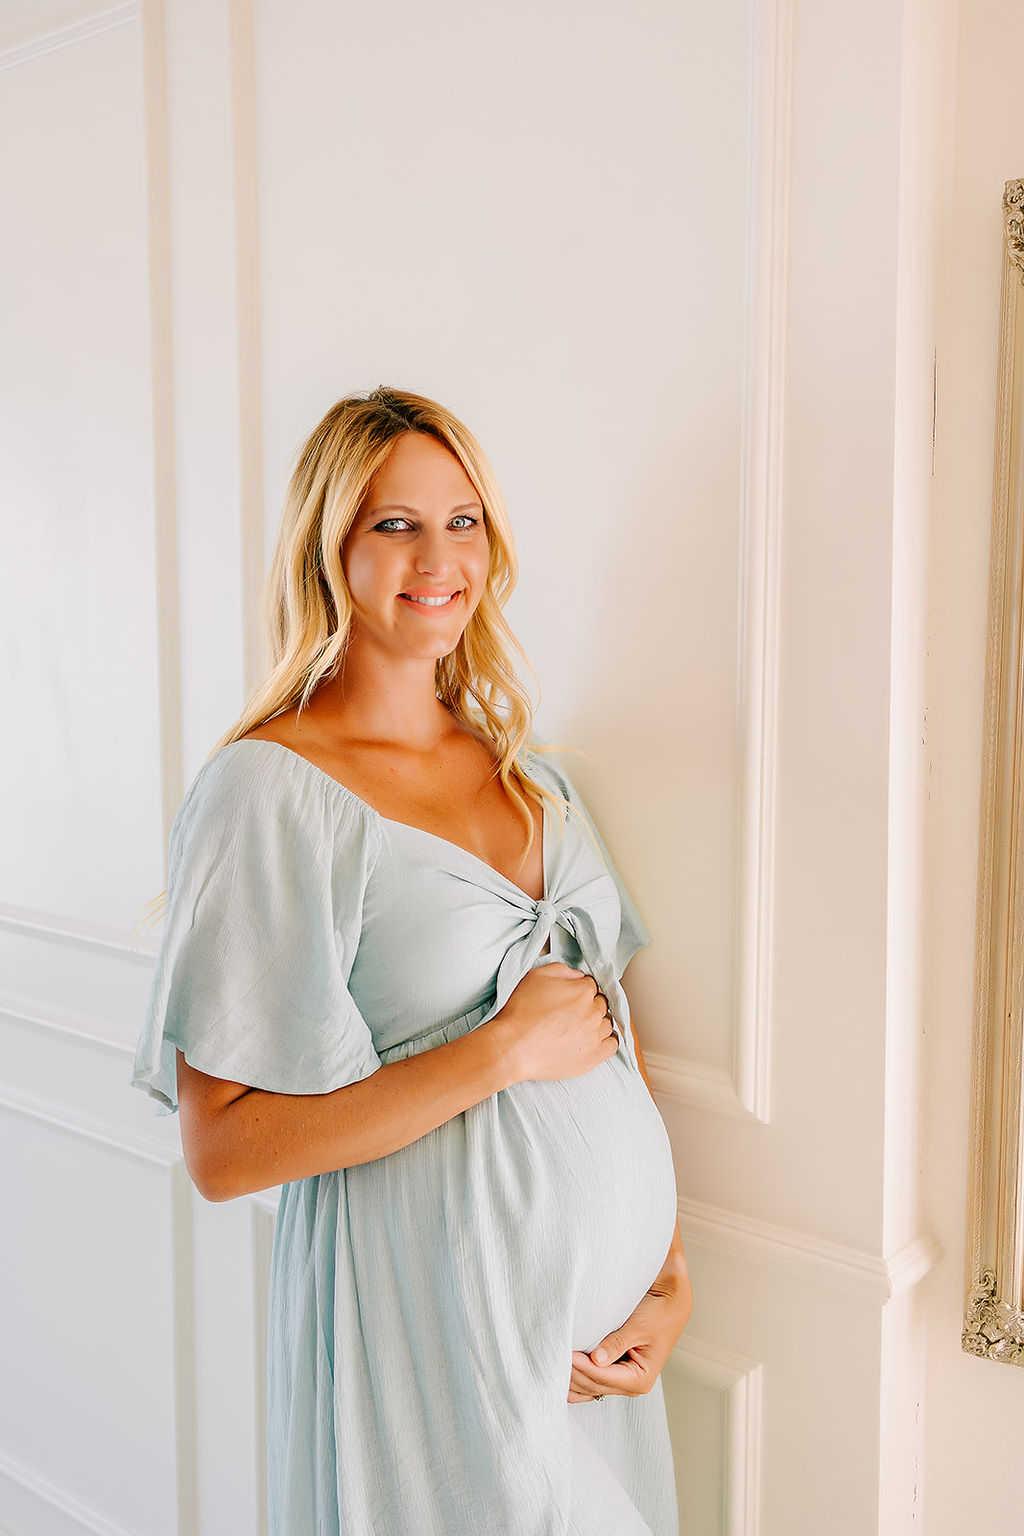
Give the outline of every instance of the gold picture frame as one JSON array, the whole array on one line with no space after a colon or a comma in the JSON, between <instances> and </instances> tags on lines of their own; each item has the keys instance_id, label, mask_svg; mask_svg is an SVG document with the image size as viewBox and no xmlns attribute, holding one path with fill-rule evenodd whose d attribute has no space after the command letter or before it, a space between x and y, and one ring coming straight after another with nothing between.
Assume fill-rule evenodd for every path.
<instances>
[{"instance_id":1,"label":"gold picture frame","mask_svg":"<svg viewBox=\"0 0 1024 1536\"><path fill-rule=\"evenodd\" d=\"M974 1023L972 1057L965 1302L962 1348L972 1355L1024 1366L1024 179L1006 183L1003 201L1003 254L979 856Z\"/></svg>"}]
</instances>

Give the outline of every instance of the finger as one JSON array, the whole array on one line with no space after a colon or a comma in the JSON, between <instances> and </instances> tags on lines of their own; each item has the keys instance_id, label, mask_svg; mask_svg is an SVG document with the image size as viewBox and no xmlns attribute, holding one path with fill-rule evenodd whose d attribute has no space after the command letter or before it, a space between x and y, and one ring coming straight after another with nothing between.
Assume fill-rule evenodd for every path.
<instances>
[{"instance_id":1,"label":"finger","mask_svg":"<svg viewBox=\"0 0 1024 1536\"><path fill-rule=\"evenodd\" d=\"M642 1362L632 1359L597 1370L593 1368L589 1371L581 1369L574 1370L571 1380L573 1389L579 1392L588 1392L593 1395L603 1394L638 1395L648 1391L652 1382L651 1374Z\"/></svg>"},{"instance_id":2,"label":"finger","mask_svg":"<svg viewBox=\"0 0 1024 1536\"><path fill-rule=\"evenodd\" d=\"M632 1346L644 1342L639 1338L632 1335L625 1327L611 1333L601 1340L589 1354L589 1359L599 1367L621 1359L627 1355Z\"/></svg>"},{"instance_id":3,"label":"finger","mask_svg":"<svg viewBox=\"0 0 1024 1536\"><path fill-rule=\"evenodd\" d=\"M595 1380L592 1367L588 1367L587 1357L583 1356L581 1364L574 1355L570 1379L571 1386L577 1391L586 1392L600 1391L600 1387Z\"/></svg>"},{"instance_id":4,"label":"finger","mask_svg":"<svg viewBox=\"0 0 1024 1536\"><path fill-rule=\"evenodd\" d=\"M606 1386L607 1369L600 1371L594 1367L587 1356L574 1354L570 1379L571 1384L575 1390L592 1394L602 1392Z\"/></svg>"},{"instance_id":5,"label":"finger","mask_svg":"<svg viewBox=\"0 0 1024 1536\"><path fill-rule=\"evenodd\" d=\"M590 1393L601 1390L595 1379L596 1374L588 1356L578 1351L573 1351L570 1381L572 1387L577 1391Z\"/></svg>"},{"instance_id":6,"label":"finger","mask_svg":"<svg viewBox=\"0 0 1024 1536\"><path fill-rule=\"evenodd\" d=\"M574 1370L571 1375L569 1387L568 1401L573 1402L592 1401L597 1397L605 1395L603 1390L596 1384L583 1379L579 1373Z\"/></svg>"},{"instance_id":7,"label":"finger","mask_svg":"<svg viewBox=\"0 0 1024 1536\"><path fill-rule=\"evenodd\" d=\"M573 1351L571 1375L578 1380L580 1386L590 1386L600 1391L607 1387L612 1390L627 1387L650 1374L649 1364L640 1350L632 1349L627 1356L599 1367L593 1363L593 1354Z\"/></svg>"}]
</instances>

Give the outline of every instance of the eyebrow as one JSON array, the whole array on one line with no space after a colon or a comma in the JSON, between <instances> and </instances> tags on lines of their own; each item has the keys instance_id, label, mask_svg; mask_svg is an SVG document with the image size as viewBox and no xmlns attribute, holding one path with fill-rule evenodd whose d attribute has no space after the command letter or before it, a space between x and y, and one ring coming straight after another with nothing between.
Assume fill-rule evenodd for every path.
<instances>
[{"instance_id":1,"label":"eyebrow","mask_svg":"<svg viewBox=\"0 0 1024 1536\"><path fill-rule=\"evenodd\" d=\"M416 516L421 515L417 509L401 504L382 504L382 505L369 508L366 513L367 517L374 516L384 511L401 512ZM478 500L470 503L462 504L451 509L450 515L469 510L483 510L482 505Z\"/></svg>"}]
</instances>

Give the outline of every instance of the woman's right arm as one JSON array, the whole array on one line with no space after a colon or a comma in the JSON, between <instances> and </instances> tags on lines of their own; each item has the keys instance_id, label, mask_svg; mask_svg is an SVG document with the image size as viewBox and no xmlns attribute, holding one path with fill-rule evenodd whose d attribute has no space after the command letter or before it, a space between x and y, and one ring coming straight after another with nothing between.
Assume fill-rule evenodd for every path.
<instances>
[{"instance_id":1,"label":"woman's right arm","mask_svg":"<svg viewBox=\"0 0 1024 1536\"><path fill-rule=\"evenodd\" d=\"M187 1169L201 1195L216 1202L325 1172L371 1161L404 1147L474 1105L519 1081L560 1079L580 1075L614 1055L618 1044L610 1030L605 1000L590 977L558 962L529 970L495 1019L441 1046L381 1066L368 1077L325 1094L295 1095L270 1092L211 1076L190 1066L179 1049L176 1058L182 1141Z\"/></svg>"}]
</instances>

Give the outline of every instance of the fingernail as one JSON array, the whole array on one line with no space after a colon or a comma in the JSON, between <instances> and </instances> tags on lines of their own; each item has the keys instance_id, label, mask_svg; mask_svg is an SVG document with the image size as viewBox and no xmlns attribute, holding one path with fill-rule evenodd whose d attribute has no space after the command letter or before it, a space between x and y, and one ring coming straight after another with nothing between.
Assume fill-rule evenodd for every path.
<instances>
[{"instance_id":1,"label":"fingernail","mask_svg":"<svg viewBox=\"0 0 1024 1536\"><path fill-rule=\"evenodd\" d=\"M591 1357L595 1363L602 1365L606 1363L608 1359L608 1355L606 1350L602 1348L598 1348L593 1353Z\"/></svg>"}]
</instances>

